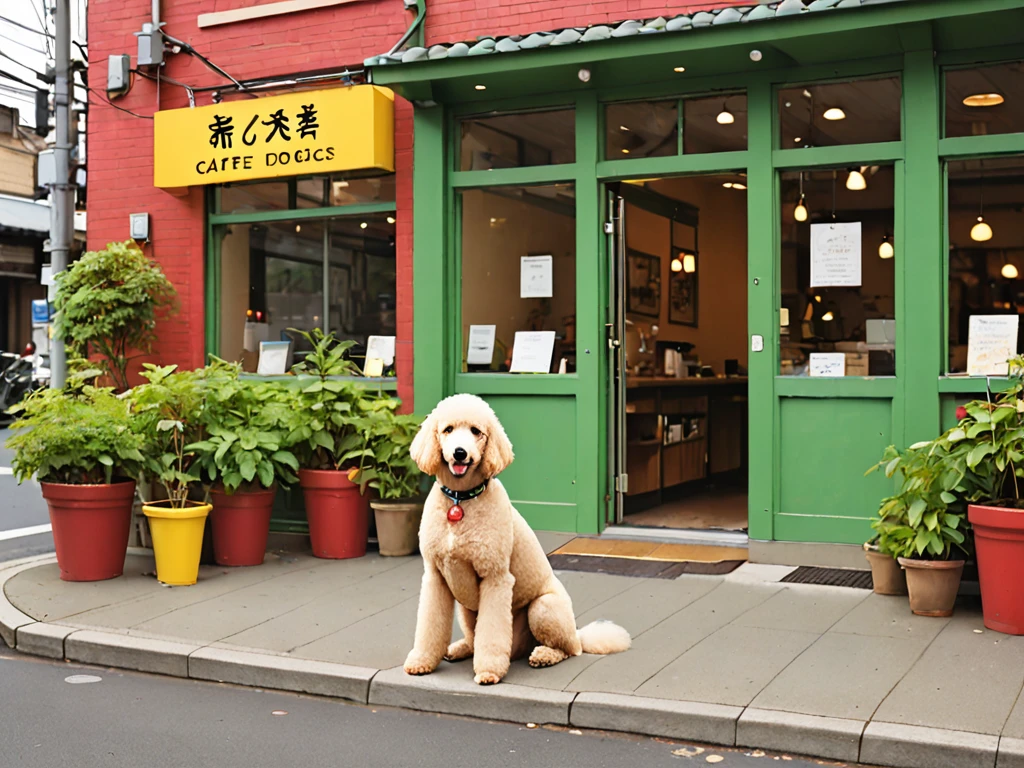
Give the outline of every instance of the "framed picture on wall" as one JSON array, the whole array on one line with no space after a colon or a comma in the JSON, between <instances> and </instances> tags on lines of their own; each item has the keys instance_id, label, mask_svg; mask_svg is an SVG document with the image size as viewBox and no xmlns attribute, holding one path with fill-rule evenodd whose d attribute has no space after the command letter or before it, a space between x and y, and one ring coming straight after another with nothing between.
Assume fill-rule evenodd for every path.
<instances>
[{"instance_id":1,"label":"framed picture on wall","mask_svg":"<svg viewBox=\"0 0 1024 768\"><path fill-rule=\"evenodd\" d=\"M660 282L661 270L659 257L630 249L627 254L627 312L651 316L656 318L660 317L661 303L661 287Z\"/></svg>"},{"instance_id":2,"label":"framed picture on wall","mask_svg":"<svg viewBox=\"0 0 1024 768\"><path fill-rule=\"evenodd\" d=\"M675 249L673 261L677 259L682 262L683 270L670 272L669 305L668 319L670 323L698 327L698 285L697 252L683 249Z\"/></svg>"}]
</instances>

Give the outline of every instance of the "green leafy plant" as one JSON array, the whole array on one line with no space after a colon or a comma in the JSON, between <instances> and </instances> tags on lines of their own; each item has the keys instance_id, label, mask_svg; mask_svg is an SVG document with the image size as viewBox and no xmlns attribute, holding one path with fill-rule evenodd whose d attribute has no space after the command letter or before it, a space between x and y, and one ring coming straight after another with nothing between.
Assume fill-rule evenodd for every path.
<instances>
[{"instance_id":1,"label":"green leafy plant","mask_svg":"<svg viewBox=\"0 0 1024 768\"><path fill-rule=\"evenodd\" d=\"M229 495L241 488L246 491L254 486L270 489L276 482L287 485L298 481L292 470L298 470L298 462L293 453L281 447L286 435L286 425L291 413L286 393L280 385L239 379L241 365L216 360L217 374L207 380L207 396L202 418L206 439L185 446L185 450L192 452L204 478L212 482L220 482Z\"/></svg>"},{"instance_id":2,"label":"green leafy plant","mask_svg":"<svg viewBox=\"0 0 1024 768\"><path fill-rule=\"evenodd\" d=\"M399 402L391 398L389 410L383 411L384 417L373 424L369 449L372 454L373 465L360 474L360 480L368 483L370 487L377 490L381 500L409 500L420 496L423 474L410 456L410 448L419 428L420 419L411 415L400 415L394 412Z\"/></svg>"},{"instance_id":3,"label":"green leafy plant","mask_svg":"<svg viewBox=\"0 0 1024 768\"><path fill-rule=\"evenodd\" d=\"M162 483L172 508L185 508L190 491L201 479L201 466L197 459L197 452L190 447L205 438L205 427L203 419L207 379L217 380L221 374L217 366L195 371L178 371L176 366L157 366L145 363L142 375L148 382L132 389L130 395L135 421L135 428L144 438L145 474Z\"/></svg>"},{"instance_id":4,"label":"green leafy plant","mask_svg":"<svg viewBox=\"0 0 1024 768\"><path fill-rule=\"evenodd\" d=\"M95 387L85 377L74 377L63 390L46 389L37 391L10 410L19 416L11 428L14 433L5 446L14 452L12 468L19 483L34 477L41 482L69 484L109 484L120 478L135 478L144 460L141 450L143 440L132 428L128 403L116 396L110 388Z\"/></svg>"},{"instance_id":5,"label":"green leafy plant","mask_svg":"<svg viewBox=\"0 0 1024 768\"><path fill-rule=\"evenodd\" d=\"M343 381L331 377L360 375L358 367L344 356L355 342L337 340L334 336L317 329L311 332L296 331L314 346L305 359L291 369L300 379L298 387L290 390L290 413L287 419L288 433L285 442L297 455L301 466L311 469L349 471L352 479L356 478L373 454L369 446L375 415L388 407L381 402L382 398L367 390L363 384L352 381Z\"/></svg>"},{"instance_id":6,"label":"green leafy plant","mask_svg":"<svg viewBox=\"0 0 1024 768\"><path fill-rule=\"evenodd\" d=\"M70 355L85 358L96 352L102 357L97 362L111 379L117 392L128 390L127 368L134 356L150 353L156 337L155 330L158 318L174 309L176 292L158 266L132 241L109 244L105 250L86 253L66 270L54 276L57 285L55 335L68 343Z\"/></svg>"}]
</instances>

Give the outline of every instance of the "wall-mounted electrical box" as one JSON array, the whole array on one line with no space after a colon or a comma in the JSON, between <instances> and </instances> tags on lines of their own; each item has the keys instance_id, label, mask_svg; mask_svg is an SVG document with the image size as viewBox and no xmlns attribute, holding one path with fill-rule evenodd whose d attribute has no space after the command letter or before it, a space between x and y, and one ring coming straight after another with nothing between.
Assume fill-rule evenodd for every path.
<instances>
[{"instance_id":1,"label":"wall-mounted electrical box","mask_svg":"<svg viewBox=\"0 0 1024 768\"><path fill-rule=\"evenodd\" d=\"M138 40L138 47L137 66L142 67L146 66L155 67L163 63L163 37L159 28L150 23L144 23L140 32L134 33Z\"/></svg>"},{"instance_id":2,"label":"wall-mounted electrical box","mask_svg":"<svg viewBox=\"0 0 1024 768\"><path fill-rule=\"evenodd\" d=\"M149 241L149 213L134 213L130 215L130 235L133 240Z\"/></svg>"},{"instance_id":3,"label":"wall-mounted electrical box","mask_svg":"<svg viewBox=\"0 0 1024 768\"><path fill-rule=\"evenodd\" d=\"M108 95L122 95L128 92L130 79L130 58L128 54L120 54L108 56L107 91Z\"/></svg>"}]
</instances>

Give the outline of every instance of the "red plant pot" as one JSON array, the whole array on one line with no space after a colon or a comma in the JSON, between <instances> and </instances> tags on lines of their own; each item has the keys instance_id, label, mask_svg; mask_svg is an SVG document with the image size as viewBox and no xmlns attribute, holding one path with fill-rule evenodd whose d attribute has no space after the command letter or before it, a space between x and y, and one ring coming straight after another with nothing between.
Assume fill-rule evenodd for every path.
<instances>
[{"instance_id":1,"label":"red plant pot","mask_svg":"<svg viewBox=\"0 0 1024 768\"><path fill-rule=\"evenodd\" d=\"M219 489L211 490L211 502L213 509L210 515L212 530L214 558L219 566L255 566L263 563L266 550L273 505L276 493L276 487L251 491L238 490L230 495Z\"/></svg>"},{"instance_id":2,"label":"red plant pot","mask_svg":"<svg viewBox=\"0 0 1024 768\"><path fill-rule=\"evenodd\" d=\"M61 580L70 581L102 581L123 575L136 484L133 480L109 484L81 485L40 482L43 497L47 501Z\"/></svg>"},{"instance_id":3,"label":"red plant pot","mask_svg":"<svg viewBox=\"0 0 1024 768\"><path fill-rule=\"evenodd\" d=\"M975 505L969 505L968 516L973 528L982 602L984 625L990 629L1012 635L1024 635L1024 590L1020 589L1024 581L1024 511L1010 508Z\"/></svg>"},{"instance_id":4,"label":"red plant pot","mask_svg":"<svg viewBox=\"0 0 1024 768\"><path fill-rule=\"evenodd\" d=\"M365 555L367 546L369 509L369 497L360 494L359 485L348 480L346 471L306 470L299 470L300 485L303 491L313 554L317 557L328 559L348 559Z\"/></svg>"}]
</instances>

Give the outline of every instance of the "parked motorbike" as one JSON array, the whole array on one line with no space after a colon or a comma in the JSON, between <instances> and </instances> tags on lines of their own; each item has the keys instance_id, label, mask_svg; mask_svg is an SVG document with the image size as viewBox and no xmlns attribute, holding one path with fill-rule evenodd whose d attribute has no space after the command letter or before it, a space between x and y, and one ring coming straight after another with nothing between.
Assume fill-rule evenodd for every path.
<instances>
[{"instance_id":1,"label":"parked motorbike","mask_svg":"<svg viewBox=\"0 0 1024 768\"><path fill-rule=\"evenodd\" d=\"M13 361L7 361L8 353L3 353L0 357L0 387L0 421L9 422L14 418L8 411L30 393L49 386L50 373L48 356L43 355L23 356L15 356Z\"/></svg>"}]
</instances>

